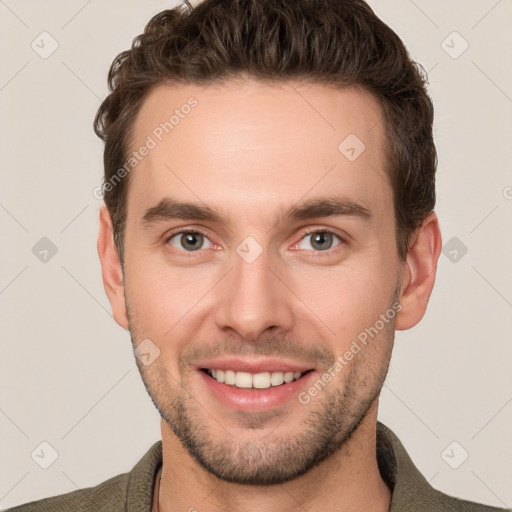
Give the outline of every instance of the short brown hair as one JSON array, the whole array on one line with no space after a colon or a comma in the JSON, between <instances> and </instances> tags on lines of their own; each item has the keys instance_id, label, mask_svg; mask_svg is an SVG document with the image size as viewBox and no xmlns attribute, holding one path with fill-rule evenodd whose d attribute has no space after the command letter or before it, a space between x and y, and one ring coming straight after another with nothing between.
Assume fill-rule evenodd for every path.
<instances>
[{"instance_id":1,"label":"short brown hair","mask_svg":"<svg viewBox=\"0 0 512 512\"><path fill-rule=\"evenodd\" d=\"M146 26L144 32L135 38L130 49L119 54L112 63L108 78L110 93L100 106L94 121L95 132L104 142L104 183L109 182L124 164L133 133L134 120L150 90L157 85L168 82L197 84L201 85L246 76L277 82L295 79L337 87L358 86L375 94L383 108L387 138L387 170L394 196L397 248L402 261L407 255L410 236L435 206L435 175L437 159L432 132L433 106L426 89L427 81L423 68L412 60L399 37L382 22L364 0L204 0L193 8L188 2L155 15ZM104 200L112 219L115 244L122 264L126 201L129 179L124 179L108 190L104 189Z\"/></svg>"}]
</instances>

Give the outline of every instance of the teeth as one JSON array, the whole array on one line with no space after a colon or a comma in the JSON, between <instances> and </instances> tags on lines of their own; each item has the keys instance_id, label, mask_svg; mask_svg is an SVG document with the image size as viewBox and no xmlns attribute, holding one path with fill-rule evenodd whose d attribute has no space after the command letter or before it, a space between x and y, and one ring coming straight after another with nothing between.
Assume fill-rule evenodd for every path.
<instances>
[{"instance_id":1,"label":"teeth","mask_svg":"<svg viewBox=\"0 0 512 512\"><path fill-rule=\"evenodd\" d=\"M262 373L254 374L252 377L252 387L256 388L261 389L269 388L271 385L271 374L268 372L264 372Z\"/></svg>"},{"instance_id":2,"label":"teeth","mask_svg":"<svg viewBox=\"0 0 512 512\"><path fill-rule=\"evenodd\" d=\"M302 372L283 372L279 371L273 372L264 372L253 374L246 372L236 372L232 370L208 369L207 373L219 382L235 386L235 387L249 389L247 388L265 389L291 382L301 377Z\"/></svg>"},{"instance_id":3,"label":"teeth","mask_svg":"<svg viewBox=\"0 0 512 512\"><path fill-rule=\"evenodd\" d=\"M231 370L226 370L224 375L225 379L225 384L231 385L235 385L235 372Z\"/></svg>"},{"instance_id":4,"label":"teeth","mask_svg":"<svg viewBox=\"0 0 512 512\"><path fill-rule=\"evenodd\" d=\"M250 373L242 372L236 372L235 379L235 386L241 388L251 388L253 383L252 382L252 376Z\"/></svg>"},{"instance_id":5,"label":"teeth","mask_svg":"<svg viewBox=\"0 0 512 512\"><path fill-rule=\"evenodd\" d=\"M277 386L283 384L284 380L284 376L283 372L272 372L270 379L270 382L272 386Z\"/></svg>"}]
</instances>

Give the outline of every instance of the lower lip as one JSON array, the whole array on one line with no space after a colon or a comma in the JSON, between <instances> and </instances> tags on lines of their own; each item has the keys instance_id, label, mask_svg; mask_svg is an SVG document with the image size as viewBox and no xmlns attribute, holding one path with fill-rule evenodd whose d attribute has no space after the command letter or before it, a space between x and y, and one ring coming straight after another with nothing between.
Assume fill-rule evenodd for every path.
<instances>
[{"instance_id":1,"label":"lower lip","mask_svg":"<svg viewBox=\"0 0 512 512\"><path fill-rule=\"evenodd\" d=\"M283 405L294 398L298 402L298 396L300 392L307 388L311 381L316 378L317 371L310 371L294 381L277 386L264 389L246 388L240 388L222 383L211 377L203 371L198 370L199 376L210 393L216 397L219 401L234 410L248 412L261 412L271 410Z\"/></svg>"}]
</instances>

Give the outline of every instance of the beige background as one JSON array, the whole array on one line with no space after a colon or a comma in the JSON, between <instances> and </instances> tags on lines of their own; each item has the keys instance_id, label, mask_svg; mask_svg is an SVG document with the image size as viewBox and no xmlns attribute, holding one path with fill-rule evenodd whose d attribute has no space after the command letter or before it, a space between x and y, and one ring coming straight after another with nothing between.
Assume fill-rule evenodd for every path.
<instances>
[{"instance_id":1,"label":"beige background","mask_svg":"<svg viewBox=\"0 0 512 512\"><path fill-rule=\"evenodd\" d=\"M176 3L169 1L58 1L0 0L0 38L2 60L0 72L1 148L0 212L2 251L0 270L0 508L89 486L130 469L160 435L158 415L144 389L133 358L128 334L113 321L102 284L96 245L99 201L91 195L102 174L102 145L92 132L93 115L106 93L107 69L115 55L126 48L153 14ZM399 435L419 469L435 487L454 495L499 506L512 507L512 346L510 333L512 310L512 172L512 30L512 2L508 0L372 0L372 7L402 38L414 56L428 70L436 109L435 134L439 153L438 206L444 244L456 237L441 256L437 282L425 320L413 330L399 334L389 376L382 395L380 418ZM46 440L58 453L58 459L45 471L30 456ZM58 49L45 60L30 45L45 30L58 42ZM46 236L58 249L44 264L31 249ZM470 457L457 469L450 468L461 461L466 450ZM452 58L463 49L466 40L470 47L457 58Z\"/></svg>"}]
</instances>

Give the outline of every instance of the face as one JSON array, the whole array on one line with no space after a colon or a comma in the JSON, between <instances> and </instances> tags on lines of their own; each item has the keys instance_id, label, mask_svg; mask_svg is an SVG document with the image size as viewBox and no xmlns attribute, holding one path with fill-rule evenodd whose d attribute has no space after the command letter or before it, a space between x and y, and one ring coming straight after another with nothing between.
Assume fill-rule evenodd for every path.
<instances>
[{"instance_id":1,"label":"face","mask_svg":"<svg viewBox=\"0 0 512 512\"><path fill-rule=\"evenodd\" d=\"M232 482L265 484L283 482L306 472L339 449L375 404L386 374L392 347L402 266L397 255L392 191L385 170L385 136L380 105L372 95L359 89L335 90L324 86L293 83L270 85L247 80L204 88L192 85L159 86L150 93L136 119L132 149L151 147L130 175L125 238L124 300L132 343L150 353L147 365L136 359L146 388L170 432L177 437L199 464L221 479Z\"/></svg>"}]
</instances>

